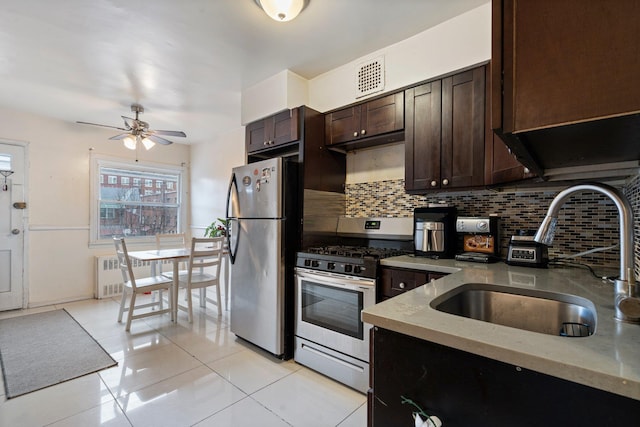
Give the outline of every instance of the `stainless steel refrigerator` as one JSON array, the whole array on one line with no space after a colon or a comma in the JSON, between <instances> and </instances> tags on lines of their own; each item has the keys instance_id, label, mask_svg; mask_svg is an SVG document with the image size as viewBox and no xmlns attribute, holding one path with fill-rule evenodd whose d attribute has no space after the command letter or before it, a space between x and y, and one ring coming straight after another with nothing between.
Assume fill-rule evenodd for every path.
<instances>
[{"instance_id":1,"label":"stainless steel refrigerator","mask_svg":"<svg viewBox=\"0 0 640 427\"><path fill-rule=\"evenodd\" d=\"M274 158L233 168L227 201L228 239L231 262L231 331L240 337L264 349L277 356L287 358L291 357L293 342L293 260L296 248L295 227L297 183L296 163L282 158Z\"/></svg>"}]
</instances>

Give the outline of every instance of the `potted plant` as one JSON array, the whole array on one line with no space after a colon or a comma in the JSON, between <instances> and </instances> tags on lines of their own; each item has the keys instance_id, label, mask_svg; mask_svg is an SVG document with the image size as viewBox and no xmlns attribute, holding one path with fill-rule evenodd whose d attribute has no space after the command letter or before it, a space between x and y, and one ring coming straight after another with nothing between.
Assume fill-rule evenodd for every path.
<instances>
[{"instance_id":1,"label":"potted plant","mask_svg":"<svg viewBox=\"0 0 640 427\"><path fill-rule=\"evenodd\" d=\"M212 222L205 230L204 236L210 238L217 237L226 236L226 232L227 228L228 220L222 219L223 218L218 218Z\"/></svg>"}]
</instances>

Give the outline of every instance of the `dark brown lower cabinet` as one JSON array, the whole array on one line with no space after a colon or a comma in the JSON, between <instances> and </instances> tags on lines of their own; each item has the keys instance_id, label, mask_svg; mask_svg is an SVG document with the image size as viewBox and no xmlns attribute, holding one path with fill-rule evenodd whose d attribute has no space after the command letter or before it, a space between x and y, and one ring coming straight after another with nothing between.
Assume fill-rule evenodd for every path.
<instances>
[{"instance_id":1,"label":"dark brown lower cabinet","mask_svg":"<svg viewBox=\"0 0 640 427\"><path fill-rule=\"evenodd\" d=\"M394 297L431 281L444 277L447 273L441 273L401 268L383 267L381 274L381 285L379 288L377 297L379 301Z\"/></svg>"},{"instance_id":2,"label":"dark brown lower cabinet","mask_svg":"<svg viewBox=\"0 0 640 427\"><path fill-rule=\"evenodd\" d=\"M402 402L402 396L413 401L429 414L438 416L446 427L529 427L552 426L572 427L595 426L637 426L640 412L640 401L624 397L519 367L380 328L374 326L372 339L371 388L368 394L368 427L413 426L412 413L416 408Z\"/></svg>"}]
</instances>

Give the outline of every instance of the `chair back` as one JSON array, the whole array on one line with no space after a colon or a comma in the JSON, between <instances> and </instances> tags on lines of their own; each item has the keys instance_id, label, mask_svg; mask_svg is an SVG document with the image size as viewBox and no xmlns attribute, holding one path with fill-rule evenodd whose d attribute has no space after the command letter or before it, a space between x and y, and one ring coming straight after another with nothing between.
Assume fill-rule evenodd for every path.
<instances>
[{"instance_id":1,"label":"chair back","mask_svg":"<svg viewBox=\"0 0 640 427\"><path fill-rule=\"evenodd\" d=\"M162 249L185 248L187 247L186 237L185 233L169 233L165 234L155 234L156 242L156 249L160 250Z\"/></svg>"},{"instance_id":2,"label":"chair back","mask_svg":"<svg viewBox=\"0 0 640 427\"><path fill-rule=\"evenodd\" d=\"M159 250L165 249L186 248L187 246L186 236L185 233L160 233L155 235L156 241L156 249ZM153 269L152 272L159 275L163 273L163 261L158 261L154 271ZM184 265L182 262L180 265Z\"/></svg>"},{"instance_id":3,"label":"chair back","mask_svg":"<svg viewBox=\"0 0 640 427\"><path fill-rule=\"evenodd\" d=\"M202 274L205 268L215 267L215 279L219 276L222 255L225 238L223 237L218 237L214 238L192 238L188 269L189 281L191 281L191 277L194 273L196 271Z\"/></svg>"},{"instance_id":4,"label":"chair back","mask_svg":"<svg viewBox=\"0 0 640 427\"><path fill-rule=\"evenodd\" d=\"M124 238L113 237L114 243L116 248L116 252L123 279L123 283L129 282L134 290L136 289L135 278Z\"/></svg>"}]
</instances>

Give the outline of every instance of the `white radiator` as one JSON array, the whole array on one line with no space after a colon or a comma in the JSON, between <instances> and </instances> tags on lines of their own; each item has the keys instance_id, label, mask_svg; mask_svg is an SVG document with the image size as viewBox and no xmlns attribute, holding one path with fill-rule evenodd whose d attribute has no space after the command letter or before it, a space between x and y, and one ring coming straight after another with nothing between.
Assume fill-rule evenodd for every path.
<instances>
[{"instance_id":1,"label":"white radiator","mask_svg":"<svg viewBox=\"0 0 640 427\"><path fill-rule=\"evenodd\" d=\"M114 255L96 256L96 298L101 299L121 295L123 291L123 283L122 274L119 266L117 257ZM149 277L151 267L149 262L132 260L133 266L133 272L136 278Z\"/></svg>"}]
</instances>

